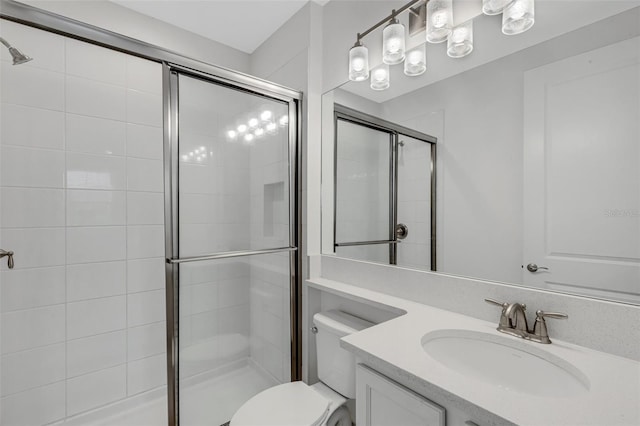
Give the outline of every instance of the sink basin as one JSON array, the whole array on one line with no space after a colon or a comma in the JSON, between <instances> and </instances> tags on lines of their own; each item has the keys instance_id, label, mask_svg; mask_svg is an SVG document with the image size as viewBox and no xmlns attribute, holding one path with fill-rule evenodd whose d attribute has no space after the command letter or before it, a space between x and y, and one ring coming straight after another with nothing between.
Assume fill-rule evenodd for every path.
<instances>
[{"instance_id":1,"label":"sink basin","mask_svg":"<svg viewBox=\"0 0 640 426\"><path fill-rule=\"evenodd\" d=\"M589 380L581 371L565 360L541 348L533 346L539 344L486 333L463 330L439 330L425 335L422 340L423 349L434 360L463 376L511 391L543 397L574 397L589 391Z\"/></svg>"}]
</instances>

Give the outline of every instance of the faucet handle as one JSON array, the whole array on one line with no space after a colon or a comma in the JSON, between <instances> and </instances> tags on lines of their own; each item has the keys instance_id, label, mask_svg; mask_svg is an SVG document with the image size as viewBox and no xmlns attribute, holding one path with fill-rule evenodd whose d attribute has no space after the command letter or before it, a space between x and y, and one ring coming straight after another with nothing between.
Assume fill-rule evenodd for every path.
<instances>
[{"instance_id":1,"label":"faucet handle","mask_svg":"<svg viewBox=\"0 0 640 426\"><path fill-rule=\"evenodd\" d=\"M551 312L546 312L541 310L537 310L536 313L537 318L545 318L564 319L568 319L568 315L563 313Z\"/></svg>"},{"instance_id":2,"label":"faucet handle","mask_svg":"<svg viewBox=\"0 0 640 426\"><path fill-rule=\"evenodd\" d=\"M499 322L499 328L497 329L505 329L509 327L509 321L506 315L505 314L507 307L508 309L509 304L505 302L500 302L493 299L488 298L484 298L485 302L498 306L502 308L501 314Z\"/></svg>"},{"instance_id":3,"label":"faucet handle","mask_svg":"<svg viewBox=\"0 0 640 426\"><path fill-rule=\"evenodd\" d=\"M562 319L567 319L568 315L563 313L551 312L546 312L541 310L537 310L532 339L545 344L550 344L551 342L550 337L549 339L545 318Z\"/></svg>"},{"instance_id":4,"label":"faucet handle","mask_svg":"<svg viewBox=\"0 0 640 426\"><path fill-rule=\"evenodd\" d=\"M485 302L501 307L504 309L505 308L508 306L508 303L503 302L499 302L493 299L488 298L484 298Z\"/></svg>"}]
</instances>

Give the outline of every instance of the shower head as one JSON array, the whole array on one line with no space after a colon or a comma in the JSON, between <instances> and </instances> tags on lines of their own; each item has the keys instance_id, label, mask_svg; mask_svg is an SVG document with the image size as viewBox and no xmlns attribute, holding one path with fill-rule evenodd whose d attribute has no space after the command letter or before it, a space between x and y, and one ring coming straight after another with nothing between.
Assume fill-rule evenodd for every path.
<instances>
[{"instance_id":1,"label":"shower head","mask_svg":"<svg viewBox=\"0 0 640 426\"><path fill-rule=\"evenodd\" d=\"M0 42L7 47L13 59L13 65L17 65L22 64L28 62L32 60L32 58L24 54L18 49L12 46L4 39L0 36Z\"/></svg>"},{"instance_id":2,"label":"shower head","mask_svg":"<svg viewBox=\"0 0 640 426\"><path fill-rule=\"evenodd\" d=\"M19 50L17 48L11 47L10 46L9 51L13 59L13 65L17 65L25 63L30 61L34 58L32 58L24 54Z\"/></svg>"}]
</instances>

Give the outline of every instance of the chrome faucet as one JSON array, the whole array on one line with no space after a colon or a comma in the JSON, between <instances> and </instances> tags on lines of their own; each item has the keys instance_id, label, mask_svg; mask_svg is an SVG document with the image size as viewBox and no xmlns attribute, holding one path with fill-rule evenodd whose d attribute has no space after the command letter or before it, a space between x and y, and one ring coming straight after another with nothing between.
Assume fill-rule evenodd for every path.
<instances>
[{"instance_id":1,"label":"chrome faucet","mask_svg":"<svg viewBox=\"0 0 640 426\"><path fill-rule=\"evenodd\" d=\"M501 332L525 339L540 343L547 344L551 343L548 334L545 318L563 319L567 319L568 315L561 313L547 312L540 310L536 311L536 318L533 330L529 331L526 315L526 305L518 303L503 303L490 299L484 299L488 303L493 304L501 307L502 309L500 320L497 330Z\"/></svg>"}]
</instances>

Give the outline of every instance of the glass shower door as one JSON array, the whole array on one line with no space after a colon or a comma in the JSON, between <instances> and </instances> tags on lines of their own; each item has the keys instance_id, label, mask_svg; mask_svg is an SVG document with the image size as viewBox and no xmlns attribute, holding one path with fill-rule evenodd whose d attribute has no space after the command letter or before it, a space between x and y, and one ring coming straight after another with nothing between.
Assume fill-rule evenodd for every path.
<instances>
[{"instance_id":1,"label":"glass shower door","mask_svg":"<svg viewBox=\"0 0 640 426\"><path fill-rule=\"evenodd\" d=\"M382 262L388 262L392 250L391 242L394 238L390 230L393 221L392 188L393 133L344 118L338 117L335 124L336 143L335 148L335 249L337 255L362 260Z\"/></svg>"},{"instance_id":2,"label":"glass shower door","mask_svg":"<svg viewBox=\"0 0 640 426\"><path fill-rule=\"evenodd\" d=\"M296 291L295 214L295 133L290 130L296 119L296 101L269 96L251 89L233 86L199 75L174 70L170 72L171 90L171 164L174 169L171 194L172 240L168 271L173 281L173 367L170 371L174 378L172 417L183 426L226 423L243 403L264 389L292 379L292 301Z\"/></svg>"}]
</instances>

